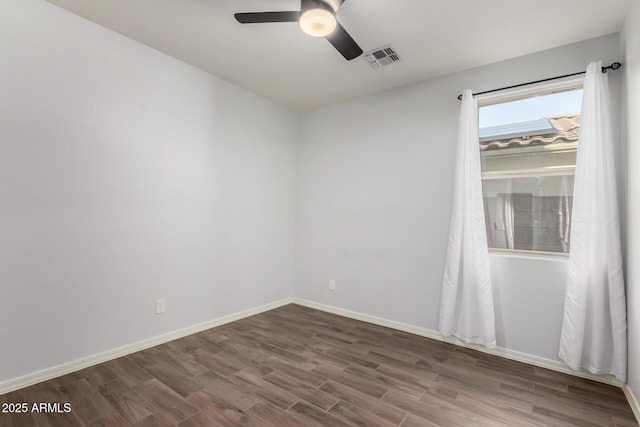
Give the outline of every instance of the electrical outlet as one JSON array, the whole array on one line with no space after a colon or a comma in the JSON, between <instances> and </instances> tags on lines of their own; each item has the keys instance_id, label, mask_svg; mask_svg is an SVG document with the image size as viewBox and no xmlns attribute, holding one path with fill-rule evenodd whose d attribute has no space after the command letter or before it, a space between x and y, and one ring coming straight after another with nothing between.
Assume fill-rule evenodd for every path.
<instances>
[{"instance_id":1,"label":"electrical outlet","mask_svg":"<svg viewBox=\"0 0 640 427\"><path fill-rule=\"evenodd\" d=\"M329 281L329 290L334 291L336 290L336 281L332 279L332 280Z\"/></svg>"},{"instance_id":2,"label":"electrical outlet","mask_svg":"<svg viewBox=\"0 0 640 427\"><path fill-rule=\"evenodd\" d=\"M161 314L165 313L166 309L166 298L161 298L156 300L156 314Z\"/></svg>"}]
</instances>

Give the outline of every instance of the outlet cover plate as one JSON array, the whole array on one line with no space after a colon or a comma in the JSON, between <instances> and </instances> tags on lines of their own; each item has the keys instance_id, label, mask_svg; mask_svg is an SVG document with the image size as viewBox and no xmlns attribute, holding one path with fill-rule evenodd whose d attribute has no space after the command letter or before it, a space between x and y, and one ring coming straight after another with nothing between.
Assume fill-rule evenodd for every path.
<instances>
[{"instance_id":1,"label":"outlet cover plate","mask_svg":"<svg viewBox=\"0 0 640 427\"><path fill-rule=\"evenodd\" d=\"M156 300L156 314L162 314L166 312L166 298L161 298Z\"/></svg>"}]
</instances>

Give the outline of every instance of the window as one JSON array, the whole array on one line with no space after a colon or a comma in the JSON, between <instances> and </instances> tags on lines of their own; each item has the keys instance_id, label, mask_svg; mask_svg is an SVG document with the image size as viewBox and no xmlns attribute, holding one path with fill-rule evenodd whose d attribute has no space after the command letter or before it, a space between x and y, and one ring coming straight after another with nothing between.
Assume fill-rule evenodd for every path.
<instances>
[{"instance_id":1,"label":"window","mask_svg":"<svg viewBox=\"0 0 640 427\"><path fill-rule=\"evenodd\" d=\"M574 83L572 87L551 93L537 92L520 99L489 103L480 100L479 117L479 130L484 201L488 246L495 251L520 251L562 254L569 254L573 185L580 124L582 90Z\"/></svg>"}]
</instances>

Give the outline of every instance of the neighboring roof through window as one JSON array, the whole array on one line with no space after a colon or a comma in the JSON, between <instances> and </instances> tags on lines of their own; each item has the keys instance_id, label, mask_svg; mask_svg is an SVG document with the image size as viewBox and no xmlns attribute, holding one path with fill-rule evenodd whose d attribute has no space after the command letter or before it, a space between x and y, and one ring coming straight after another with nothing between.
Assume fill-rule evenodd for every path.
<instances>
[{"instance_id":1,"label":"neighboring roof through window","mask_svg":"<svg viewBox=\"0 0 640 427\"><path fill-rule=\"evenodd\" d=\"M526 122L505 124L506 125L493 126L479 129L480 150L482 151L511 148L516 148L559 143L574 142L578 140L580 125L580 114L571 114L544 118Z\"/></svg>"}]
</instances>

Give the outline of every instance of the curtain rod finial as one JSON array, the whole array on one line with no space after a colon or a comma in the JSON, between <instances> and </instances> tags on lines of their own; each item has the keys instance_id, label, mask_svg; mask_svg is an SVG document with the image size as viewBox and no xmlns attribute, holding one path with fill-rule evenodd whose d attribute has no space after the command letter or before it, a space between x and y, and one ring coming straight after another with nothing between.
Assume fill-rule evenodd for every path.
<instances>
[{"instance_id":1,"label":"curtain rod finial","mask_svg":"<svg viewBox=\"0 0 640 427\"><path fill-rule=\"evenodd\" d=\"M610 69L613 70L618 70L623 65L619 62L613 62L612 64L607 67L602 67L602 72L605 73Z\"/></svg>"}]
</instances>

